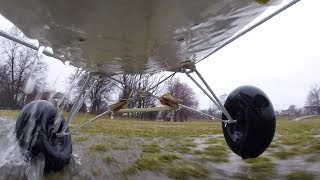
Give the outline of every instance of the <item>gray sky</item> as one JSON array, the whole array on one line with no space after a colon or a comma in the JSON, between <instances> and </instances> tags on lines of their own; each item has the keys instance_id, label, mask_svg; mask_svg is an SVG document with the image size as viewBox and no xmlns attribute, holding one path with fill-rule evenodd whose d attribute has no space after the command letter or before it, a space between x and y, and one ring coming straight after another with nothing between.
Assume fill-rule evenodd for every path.
<instances>
[{"instance_id":1,"label":"gray sky","mask_svg":"<svg viewBox=\"0 0 320 180\"><path fill-rule=\"evenodd\" d=\"M317 83L320 84L320 51L318 51L320 40L320 14L318 11L320 5L320 1L310 0L302 0L302 1L235 41L201 62L197 66L199 71L201 72L218 96L230 92L237 87L243 85L253 85L262 89L269 97L273 103L275 109L286 109L289 105L294 104L301 108L304 105L307 94L311 86ZM70 67L66 67L59 61L50 58L49 79L50 87L62 87L70 71ZM202 93L191 83L187 83L193 86L197 93L200 101L200 108L206 108L211 104L207 97ZM0 16L0 29L4 30L11 26L9 22ZM183 80L189 82L187 77L181 76ZM55 85L52 84L58 79Z\"/></svg>"}]
</instances>

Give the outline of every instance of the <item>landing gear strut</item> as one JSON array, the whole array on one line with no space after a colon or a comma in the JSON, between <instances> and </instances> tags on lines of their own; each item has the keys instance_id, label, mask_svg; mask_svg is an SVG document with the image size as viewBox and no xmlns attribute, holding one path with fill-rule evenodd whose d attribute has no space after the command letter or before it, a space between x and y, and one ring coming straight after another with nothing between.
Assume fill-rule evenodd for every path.
<instances>
[{"instance_id":1,"label":"landing gear strut","mask_svg":"<svg viewBox=\"0 0 320 180\"><path fill-rule=\"evenodd\" d=\"M226 142L232 151L244 159L251 158L255 158L262 154L269 146L273 138L275 132L276 120L274 110L271 102L265 93L256 87L250 86L242 86L231 92L223 106L222 104L201 75L194 66L190 66L181 70L183 72L203 91L222 112L222 128ZM206 90L190 75L193 71L201 80L208 90Z\"/></svg>"}]
</instances>

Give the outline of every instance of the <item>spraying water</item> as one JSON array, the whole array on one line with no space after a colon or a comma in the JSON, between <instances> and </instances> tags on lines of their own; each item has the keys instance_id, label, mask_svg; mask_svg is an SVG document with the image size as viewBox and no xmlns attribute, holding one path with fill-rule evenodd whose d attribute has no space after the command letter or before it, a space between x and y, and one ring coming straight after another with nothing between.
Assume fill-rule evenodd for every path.
<instances>
[{"instance_id":1,"label":"spraying water","mask_svg":"<svg viewBox=\"0 0 320 180\"><path fill-rule=\"evenodd\" d=\"M41 48L40 46L37 54L37 57L34 62L30 72L29 71L29 75L26 81L25 87L24 87L23 91L27 94L31 94L33 91L35 87L36 83L36 75L35 77L34 72L38 64L38 62L41 58L44 50L45 50L45 47L41 46Z\"/></svg>"},{"instance_id":2,"label":"spraying water","mask_svg":"<svg viewBox=\"0 0 320 180\"><path fill-rule=\"evenodd\" d=\"M24 140L24 144L18 142L16 136L15 127L16 122L11 118L7 118L3 119L0 114L0 179L22 179L37 180L43 178L45 168L48 163L45 162L46 156L42 152L36 155L31 158L27 156L26 150L38 143L37 140L39 135L40 127L36 124L39 113L35 113L39 107L33 106L29 111L29 115L25 133L23 136ZM34 93L36 87L37 79L35 71L43 57L43 53L47 48L43 47L39 47L37 57L31 65L31 69L27 74L22 91L27 95ZM57 103L58 105L57 122L61 122L63 111L71 95L71 93L74 87L82 78L86 72L79 67L75 77L61 100ZM35 96L33 100L45 99L52 102L53 96L55 94L54 90L49 90L49 94L44 95L44 89L38 88ZM74 159L75 164L81 164L79 156ZM66 62L65 65L69 66L70 62ZM26 95L24 98L24 102L26 102Z\"/></svg>"},{"instance_id":3,"label":"spraying water","mask_svg":"<svg viewBox=\"0 0 320 180\"><path fill-rule=\"evenodd\" d=\"M0 157L0 175L1 173L0 179L19 179L38 180L43 178L45 163L45 156L41 153L31 159L26 158L24 151L20 147L18 142L16 138L15 127L15 121L8 119L0 119L0 145L1 143L0 152L1 156ZM74 160L76 164L81 164L81 160L80 157L75 156ZM32 141L32 137L27 140Z\"/></svg>"},{"instance_id":4,"label":"spraying water","mask_svg":"<svg viewBox=\"0 0 320 180\"><path fill-rule=\"evenodd\" d=\"M43 172L44 162L45 164L44 158L38 157L30 163L25 157L20 147L15 135L15 121L10 120L6 119L0 119L0 145L1 143L0 152L1 156L0 157L0 170L1 178L8 179L22 179L27 177L28 180L37 180L42 178Z\"/></svg>"}]
</instances>

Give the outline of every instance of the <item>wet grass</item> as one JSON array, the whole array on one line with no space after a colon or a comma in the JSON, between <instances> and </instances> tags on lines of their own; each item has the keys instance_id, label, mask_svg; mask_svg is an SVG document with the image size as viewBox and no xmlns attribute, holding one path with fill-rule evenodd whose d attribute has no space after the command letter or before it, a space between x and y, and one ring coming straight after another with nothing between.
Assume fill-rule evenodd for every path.
<instances>
[{"instance_id":1,"label":"wet grass","mask_svg":"<svg viewBox=\"0 0 320 180\"><path fill-rule=\"evenodd\" d=\"M304 155L316 153L320 153L320 138L316 138L320 133L320 117L313 117L303 121L294 122L287 120L282 119L277 121L277 133L276 138L273 142L270 149L276 149L271 152L275 157L282 159L287 159L294 156L300 155Z\"/></svg>"},{"instance_id":2,"label":"wet grass","mask_svg":"<svg viewBox=\"0 0 320 180\"><path fill-rule=\"evenodd\" d=\"M296 153L292 151L288 151L283 149L278 151L277 151L273 153L273 156L278 158L281 159L287 159L295 155L296 155Z\"/></svg>"},{"instance_id":3,"label":"wet grass","mask_svg":"<svg viewBox=\"0 0 320 180\"><path fill-rule=\"evenodd\" d=\"M167 149L168 151L182 153L182 154L191 153L191 147L187 144L183 144L178 142L175 142L171 143L167 145Z\"/></svg>"},{"instance_id":4,"label":"wet grass","mask_svg":"<svg viewBox=\"0 0 320 180\"><path fill-rule=\"evenodd\" d=\"M173 161L177 159L181 159L176 155L172 154L163 154L165 155L160 155L159 158L160 161L163 162L171 163Z\"/></svg>"},{"instance_id":5,"label":"wet grass","mask_svg":"<svg viewBox=\"0 0 320 180\"><path fill-rule=\"evenodd\" d=\"M110 148L113 150L122 150L122 151L130 149L129 148L129 146L125 144L123 144L111 143Z\"/></svg>"},{"instance_id":6,"label":"wet grass","mask_svg":"<svg viewBox=\"0 0 320 180\"><path fill-rule=\"evenodd\" d=\"M152 143L154 144L142 145L142 152L147 153L160 153L160 146L158 144Z\"/></svg>"},{"instance_id":7,"label":"wet grass","mask_svg":"<svg viewBox=\"0 0 320 180\"><path fill-rule=\"evenodd\" d=\"M286 180L312 180L314 179L314 175L312 173L305 171L298 171L291 173L287 175L286 175L285 179L286 177Z\"/></svg>"},{"instance_id":8,"label":"wet grass","mask_svg":"<svg viewBox=\"0 0 320 180\"><path fill-rule=\"evenodd\" d=\"M170 138L185 137L184 139L190 140L190 136L191 138L198 137L203 135L207 135L221 133L219 126L214 126L212 122L208 121L197 121L185 123L160 122L148 121L139 121L130 119L116 118L112 120L107 118L104 118L95 123L90 124L86 127L79 131L88 133L97 134L101 133L117 135L121 137L136 136L148 138L149 137L166 138ZM73 124L79 124L84 123L86 119L94 117L91 114L85 119L81 117L75 117Z\"/></svg>"},{"instance_id":9,"label":"wet grass","mask_svg":"<svg viewBox=\"0 0 320 180\"><path fill-rule=\"evenodd\" d=\"M200 157L199 160L203 162L207 161L214 162L228 162L228 155L227 148L225 146L215 145L214 146L210 146L204 149L203 154L204 155Z\"/></svg>"},{"instance_id":10,"label":"wet grass","mask_svg":"<svg viewBox=\"0 0 320 180\"><path fill-rule=\"evenodd\" d=\"M192 154L197 155L201 155L203 152L199 150L194 150L192 153Z\"/></svg>"},{"instance_id":11,"label":"wet grass","mask_svg":"<svg viewBox=\"0 0 320 180\"><path fill-rule=\"evenodd\" d=\"M190 178L190 177L195 178L206 178L209 174L210 173L208 170L201 166L194 164L180 164L173 166L169 167L167 171L168 176L173 179L180 179L182 180Z\"/></svg>"},{"instance_id":12,"label":"wet grass","mask_svg":"<svg viewBox=\"0 0 320 180\"><path fill-rule=\"evenodd\" d=\"M219 144L224 142L224 139L222 138L212 138L208 139L205 143L206 144Z\"/></svg>"},{"instance_id":13,"label":"wet grass","mask_svg":"<svg viewBox=\"0 0 320 180\"><path fill-rule=\"evenodd\" d=\"M228 152L227 154L227 148L225 146L215 145L214 146L210 146L206 148L205 147L204 154L212 156L227 156Z\"/></svg>"},{"instance_id":14,"label":"wet grass","mask_svg":"<svg viewBox=\"0 0 320 180\"><path fill-rule=\"evenodd\" d=\"M114 157L110 156L105 156L104 158L103 156L103 161L107 164L109 164L116 161Z\"/></svg>"},{"instance_id":15,"label":"wet grass","mask_svg":"<svg viewBox=\"0 0 320 180\"><path fill-rule=\"evenodd\" d=\"M175 152L185 154L191 154L192 152L192 148L197 147L197 145L194 141L193 139L181 138L179 139L173 140L169 143L166 146L166 150L171 152Z\"/></svg>"},{"instance_id":16,"label":"wet grass","mask_svg":"<svg viewBox=\"0 0 320 180\"><path fill-rule=\"evenodd\" d=\"M212 179L226 179L226 177L233 179L237 178L242 179L307 179L310 177L316 179L320 177L315 170L306 170L304 164L300 166L301 171L297 171L289 164L285 164L287 170L283 171L277 171L282 165L278 162L289 161L296 157L301 157L303 163L311 164L317 163L320 167L320 117L315 117L297 122L293 122L287 119L278 119L275 137L272 143L265 153L260 157L255 159L243 160L239 157L231 158L229 149L222 135L221 124L208 121L194 121L186 123L136 120L117 117L111 120L110 117L104 117L95 122L86 126L78 132L72 136L74 153L78 154L85 164L75 166L60 173L56 176L53 174L48 177L71 178L70 174L80 174L76 177L80 179L102 178L111 176L111 180L115 174L123 179L130 179L133 175L138 179L143 179L143 172L154 173L155 176L159 173L170 179ZM71 126L74 127L95 116L91 114L77 114ZM218 167L225 164L227 168L239 169L240 173L235 174L224 172ZM8 111L11 116L17 116L18 112L14 112ZM238 162L242 162L238 167L234 167ZM221 171L220 176L216 177L216 173Z\"/></svg>"},{"instance_id":17,"label":"wet grass","mask_svg":"<svg viewBox=\"0 0 320 180\"><path fill-rule=\"evenodd\" d=\"M12 119L16 119L14 118L18 117L20 111L18 110L0 110L0 117L7 117Z\"/></svg>"},{"instance_id":18,"label":"wet grass","mask_svg":"<svg viewBox=\"0 0 320 180\"><path fill-rule=\"evenodd\" d=\"M101 175L101 171L98 169L92 169L91 171L93 176L95 176L96 177Z\"/></svg>"},{"instance_id":19,"label":"wet grass","mask_svg":"<svg viewBox=\"0 0 320 180\"><path fill-rule=\"evenodd\" d=\"M78 143L82 143L87 141L88 139L89 138L84 136L80 136L72 139L74 141L72 142Z\"/></svg>"},{"instance_id":20,"label":"wet grass","mask_svg":"<svg viewBox=\"0 0 320 180\"><path fill-rule=\"evenodd\" d=\"M308 162L312 163L319 162L320 162L320 154L317 153L315 154L310 155L308 158L307 157L305 161Z\"/></svg>"},{"instance_id":21,"label":"wet grass","mask_svg":"<svg viewBox=\"0 0 320 180\"><path fill-rule=\"evenodd\" d=\"M142 154L140 158L138 159L130 166L128 168L124 173L132 174L137 172L140 171L146 171L144 170L160 172L165 174L169 177L173 179L187 179L191 177L195 178L199 178L201 177L203 178L208 176L209 172L208 170L201 165L193 162L180 159L177 155L171 154L166 154L162 155L158 154Z\"/></svg>"},{"instance_id":22,"label":"wet grass","mask_svg":"<svg viewBox=\"0 0 320 180\"><path fill-rule=\"evenodd\" d=\"M94 153L102 152L106 152L108 149L106 145L104 144L98 144L94 145L89 148L89 152Z\"/></svg>"},{"instance_id":23,"label":"wet grass","mask_svg":"<svg viewBox=\"0 0 320 180\"><path fill-rule=\"evenodd\" d=\"M271 179L277 177L275 176L276 174L275 167L276 165L270 158L262 156L262 157L255 158L251 159L245 160L246 163L248 163L248 170L250 175L249 177L253 179Z\"/></svg>"},{"instance_id":24,"label":"wet grass","mask_svg":"<svg viewBox=\"0 0 320 180\"><path fill-rule=\"evenodd\" d=\"M179 157L175 155L171 154L159 155L161 154L142 154L140 158L138 158L131 166L130 165L126 171L128 173L134 173L138 171L146 170L155 171L165 171L170 165L174 160L179 159Z\"/></svg>"},{"instance_id":25,"label":"wet grass","mask_svg":"<svg viewBox=\"0 0 320 180\"><path fill-rule=\"evenodd\" d=\"M105 118L82 129L78 134L82 134L86 136L77 136L75 139L76 142L82 144L84 143L91 144L88 148L88 152L91 153L97 154L103 157L102 160L107 165L116 163L120 163L115 158L109 155L102 155L113 150L121 150L124 148L118 148L121 143L114 143L107 139L102 143L91 142L84 138L88 135L93 136L97 136L112 135L112 137L116 137L115 140L120 139L124 142L126 148L123 149L129 150L133 148L132 144L126 142L131 138L141 138L144 140L133 143L134 144L138 144L138 150L140 149L141 154L125 168L122 168L122 173L130 176L141 171L161 172L170 178L177 179L184 179L190 177L196 178L208 176L209 172L204 166L199 164L192 160L184 158L183 154L192 154L192 148L194 148L198 145L194 141L197 137L212 135L216 133L221 133L220 126L215 126L212 122L206 121L198 121L186 123L157 122L143 121L139 121L130 119L116 118L112 120ZM76 117L73 123L79 125L85 121L80 117ZM93 176L100 176L100 170L95 170L91 172ZM205 153L210 154L208 150L201 153L206 155ZM87 119L91 119L91 115L87 115ZM160 139L157 142L153 139ZM185 163L189 166L184 167ZM166 143L161 141L166 141Z\"/></svg>"}]
</instances>

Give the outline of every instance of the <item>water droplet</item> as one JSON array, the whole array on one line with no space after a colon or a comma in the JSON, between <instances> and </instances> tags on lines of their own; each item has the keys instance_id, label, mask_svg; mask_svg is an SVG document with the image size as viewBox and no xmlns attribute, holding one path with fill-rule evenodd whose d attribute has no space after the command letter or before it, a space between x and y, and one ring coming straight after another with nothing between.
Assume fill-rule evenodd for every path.
<instances>
[{"instance_id":1,"label":"water droplet","mask_svg":"<svg viewBox=\"0 0 320 180\"><path fill-rule=\"evenodd\" d=\"M65 61L64 63L65 65L70 67L70 61Z\"/></svg>"},{"instance_id":2,"label":"water droplet","mask_svg":"<svg viewBox=\"0 0 320 180\"><path fill-rule=\"evenodd\" d=\"M39 59L43 53L43 52L45 49L45 47L44 46L40 46L38 50L37 56L38 56Z\"/></svg>"},{"instance_id":3,"label":"water droplet","mask_svg":"<svg viewBox=\"0 0 320 180\"><path fill-rule=\"evenodd\" d=\"M81 164L82 159L81 159L80 155L77 154L73 154L73 158L75 162L77 165L81 165L82 163Z\"/></svg>"},{"instance_id":4,"label":"water droplet","mask_svg":"<svg viewBox=\"0 0 320 180\"><path fill-rule=\"evenodd\" d=\"M43 177L43 173L45 164L45 158L43 154L44 153L39 153L37 156L32 158L30 164L30 166L26 169L26 173L27 179L41 179Z\"/></svg>"},{"instance_id":5,"label":"water droplet","mask_svg":"<svg viewBox=\"0 0 320 180\"><path fill-rule=\"evenodd\" d=\"M48 52L53 54L53 49L50 47L46 47L45 51L46 50Z\"/></svg>"},{"instance_id":6,"label":"water droplet","mask_svg":"<svg viewBox=\"0 0 320 180\"><path fill-rule=\"evenodd\" d=\"M25 84L23 91L27 94L31 94L34 90L36 82L35 77L32 75L28 77Z\"/></svg>"}]
</instances>

